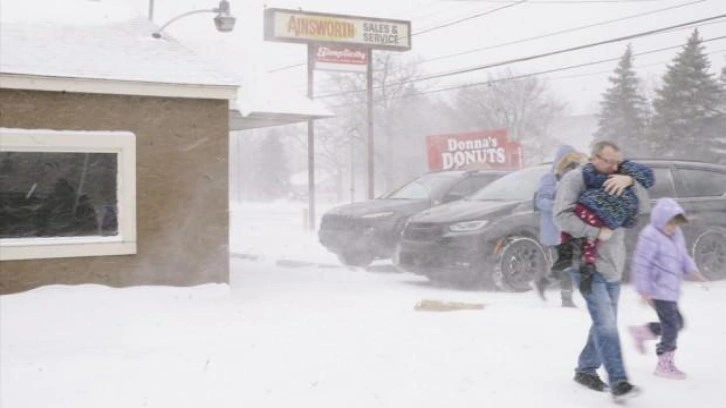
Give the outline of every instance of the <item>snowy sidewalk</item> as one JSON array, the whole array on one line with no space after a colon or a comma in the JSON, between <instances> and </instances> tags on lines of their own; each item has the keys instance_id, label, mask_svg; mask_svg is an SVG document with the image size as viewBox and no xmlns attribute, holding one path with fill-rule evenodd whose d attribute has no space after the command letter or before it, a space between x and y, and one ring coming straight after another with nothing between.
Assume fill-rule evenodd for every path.
<instances>
[{"instance_id":1,"label":"snowy sidewalk","mask_svg":"<svg viewBox=\"0 0 726 408\"><path fill-rule=\"evenodd\" d=\"M294 267L313 266L335 268L341 268L342 266L335 255L327 251L318 241L317 231L305 231L305 204L298 202L277 202L273 203L237 203L230 206L230 253L233 258L255 261L281 266ZM320 218L328 207L317 208L317 224L319 227Z\"/></svg>"},{"instance_id":2,"label":"snowy sidewalk","mask_svg":"<svg viewBox=\"0 0 726 408\"><path fill-rule=\"evenodd\" d=\"M232 259L232 285L207 285L190 288L144 287L113 289L94 285L46 287L0 298L0 404L3 408L34 407L216 407L266 407L366 408L379 406L400 408L482 407L612 407L609 396L584 389L572 381L572 369L589 323L584 309L561 309L553 302L543 305L535 295L456 291L437 288L410 274L362 273L346 269L286 268ZM627 405L631 407L722 408L726 352L726 320L720 317L726 303L726 283L721 282L707 292L694 285L686 285L683 309L688 324L679 343L678 364L691 375L687 381L669 381L652 376L656 356L636 354L628 337L623 338L626 362L633 382L644 387L644 394ZM653 312L641 306L627 286L621 301L621 328L653 318ZM483 303L484 310L448 312L416 312L415 305L423 299Z\"/></svg>"},{"instance_id":3,"label":"snowy sidewalk","mask_svg":"<svg viewBox=\"0 0 726 408\"><path fill-rule=\"evenodd\" d=\"M319 243L317 231L305 231L305 214L306 204L299 202L277 202L273 203L237 203L231 205L230 218L230 254L232 258L291 268L309 267L328 268L345 268L334 254L330 252ZM394 272L396 269L389 260L376 260L365 270L372 271ZM317 210L317 218L316 227L319 227L322 214L335 205L321 205Z\"/></svg>"},{"instance_id":4,"label":"snowy sidewalk","mask_svg":"<svg viewBox=\"0 0 726 408\"><path fill-rule=\"evenodd\" d=\"M231 258L231 285L205 285L191 288L143 287L116 289L96 285L52 286L0 297L0 407L5 408L46 407L91 408L167 407L264 408L308 407L327 408L556 407L560 408L611 407L610 396L585 389L571 381L576 358L590 323L581 298L577 296L578 309L561 309L555 300L543 304L535 294L450 290L408 273L391 273L390 265L375 265L366 271L319 266L338 261L318 244L314 234L302 231L302 218L291 217L300 209L285 203L266 206L265 211L233 209L232 251L256 257L256 261ZM651 343L648 355L638 355L624 327L656 319L653 311L641 305L629 285L622 288L620 322L626 366L633 382L646 390L628 406L648 408L720 408L724 406L723 386L726 370L726 282L716 282L708 292L689 282L685 285L682 306L687 328L679 339L678 365L690 375L687 381L670 381L652 376L656 360ZM482 305L484 309L446 312L417 311L416 305L425 300ZM298 262L295 268L278 266L286 260Z\"/></svg>"}]
</instances>

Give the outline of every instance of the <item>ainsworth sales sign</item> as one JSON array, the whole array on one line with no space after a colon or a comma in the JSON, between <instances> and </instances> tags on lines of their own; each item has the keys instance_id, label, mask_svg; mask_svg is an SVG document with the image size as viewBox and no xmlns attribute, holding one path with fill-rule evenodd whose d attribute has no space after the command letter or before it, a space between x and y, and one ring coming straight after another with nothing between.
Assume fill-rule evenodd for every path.
<instances>
[{"instance_id":1,"label":"ainsworth sales sign","mask_svg":"<svg viewBox=\"0 0 726 408\"><path fill-rule=\"evenodd\" d=\"M265 10L265 40L272 41L311 43L334 43L343 45L358 46L375 49L384 49L396 51L403 51L411 49L411 33L409 21L397 20L319 13L282 9L271 8Z\"/></svg>"},{"instance_id":2,"label":"ainsworth sales sign","mask_svg":"<svg viewBox=\"0 0 726 408\"><path fill-rule=\"evenodd\" d=\"M509 141L506 129L499 129L487 131L427 136L427 143L429 170L474 169L517 169L523 167L523 155L520 143Z\"/></svg>"}]
</instances>

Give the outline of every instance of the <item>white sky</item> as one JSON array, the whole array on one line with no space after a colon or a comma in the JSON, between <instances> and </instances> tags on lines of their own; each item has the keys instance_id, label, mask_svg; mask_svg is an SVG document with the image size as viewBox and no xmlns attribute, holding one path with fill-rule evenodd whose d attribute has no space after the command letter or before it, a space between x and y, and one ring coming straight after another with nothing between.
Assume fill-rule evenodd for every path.
<instances>
[{"instance_id":1,"label":"white sky","mask_svg":"<svg viewBox=\"0 0 726 408\"><path fill-rule=\"evenodd\" d=\"M641 32L726 13L726 3L722 0L661 0L609 3L605 2L560 4L531 0L529 2L445 28L414 36L409 56L424 60L590 24L689 3L693 4L668 11L542 39L425 63L420 67L424 73L437 73L541 53ZM305 62L305 46L299 44L265 43L262 38L262 14L263 6L367 16L411 20L413 33L506 5L482 1L391 0L312 0L304 1L282 0L263 1L255 0L232 0L232 8L239 21L235 32L227 35L215 33L206 16L192 17L169 28L169 32L194 48L217 58L226 51L227 64L255 76L271 69ZM615 66L615 61L603 64L551 74L553 88L571 105L573 114L596 111L600 95L607 86L606 78ZM521 74L622 56L626 42L590 49L508 66ZM658 79L677 50L673 50L637 57L638 74L649 83ZM632 41L635 53L684 44L691 28ZM201 6L215 2L195 0L155 0L156 21L162 23L170 16L185 10L184 4ZM272 74L275 82L304 91L306 82L305 68L301 66ZM713 73L721 68L726 60L726 39L705 44L708 52L712 52ZM487 79L487 69L473 73L424 83L432 88L467 80L474 81ZM704 39L726 35L726 18L715 24L703 25L700 29Z\"/></svg>"},{"instance_id":2,"label":"white sky","mask_svg":"<svg viewBox=\"0 0 726 408\"><path fill-rule=\"evenodd\" d=\"M673 10L532 41L430 62L421 65L422 74L436 73L491 63L618 37L726 13L724 0L589 0L559 0L530 0L523 4L445 28L414 36L408 56L424 60L633 15L663 8L693 3ZM231 0L232 12L238 19L234 33L216 33L211 20L212 13L190 16L171 25L166 31L194 50L252 81L257 81L272 69L305 62L305 45L264 42L263 37L263 6L355 15L411 20L413 33L503 6L508 3L487 1L391 0L268 0ZM569 103L573 114L595 112L600 95L608 85L606 78L617 63L607 63L550 74L551 84L558 94ZM88 20L87 11L105 3L114 15L125 16L130 12L143 16L148 16L149 0L2 0L3 14L9 9L8 5L26 5L42 15L55 16L54 21ZM507 66L519 73L528 73L609 58L618 58L624 50L625 42ZM155 22L160 25L177 15L190 10L216 7L216 0L154 0ZM655 83L677 51L673 50L636 57L638 72L647 83ZM684 44L691 29L632 40L635 53ZM304 94L306 81L305 68L301 66L271 74L272 83ZM483 81L491 71L482 71L421 83L432 89L465 81ZM715 74L726 63L726 39L707 43L706 48L711 55L712 70ZM726 35L726 18L700 27L702 38L707 39ZM26 13L22 18L33 18Z\"/></svg>"}]
</instances>

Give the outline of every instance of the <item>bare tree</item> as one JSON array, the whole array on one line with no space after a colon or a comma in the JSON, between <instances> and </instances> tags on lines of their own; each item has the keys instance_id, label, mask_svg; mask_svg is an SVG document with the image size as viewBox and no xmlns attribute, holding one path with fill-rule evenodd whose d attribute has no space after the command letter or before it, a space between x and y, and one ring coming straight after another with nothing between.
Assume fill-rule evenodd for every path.
<instances>
[{"instance_id":1,"label":"bare tree","mask_svg":"<svg viewBox=\"0 0 726 408\"><path fill-rule=\"evenodd\" d=\"M418 63L395 53L375 52L373 64L375 155L376 168L376 184L378 192L387 190L425 170L425 143L424 138L432 120L430 99L422 95L420 85L414 82L418 71ZM322 99L336 114L336 118L322 122L315 134L320 134L321 150L327 150L329 164L340 168L351 162L351 148L359 151L355 156L360 157L358 171L366 173L365 163L367 126L366 79L364 75L346 74L332 74L325 85L326 90L320 94L329 96ZM412 148L417 151L417 155L410 155Z\"/></svg>"},{"instance_id":2,"label":"bare tree","mask_svg":"<svg viewBox=\"0 0 726 408\"><path fill-rule=\"evenodd\" d=\"M515 78L511 71L506 71L490 76L486 84L462 88L458 91L453 103L453 114L459 119L462 130L481 130L507 128L511 140L519 140L523 144L525 160L529 164L541 162L546 159L545 155L556 142L550 132L550 128L555 120L563 115L566 109L566 104L558 100L550 91L548 84L540 78L535 77Z\"/></svg>"}]
</instances>

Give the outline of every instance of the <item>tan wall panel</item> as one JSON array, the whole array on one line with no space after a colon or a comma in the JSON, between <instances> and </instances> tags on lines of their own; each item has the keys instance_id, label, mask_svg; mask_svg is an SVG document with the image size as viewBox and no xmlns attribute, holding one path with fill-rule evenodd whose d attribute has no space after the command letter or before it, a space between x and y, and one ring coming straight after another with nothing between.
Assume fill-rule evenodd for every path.
<instances>
[{"instance_id":1,"label":"tan wall panel","mask_svg":"<svg viewBox=\"0 0 726 408\"><path fill-rule=\"evenodd\" d=\"M63 130L129 130L137 135L137 255L0 262L0 293L11 293L49 284L71 284L92 283L120 286L151 284L184 286L212 282L228 282L229 270L228 243L228 101L182 99L27 91L0 89L0 127Z\"/></svg>"}]
</instances>

